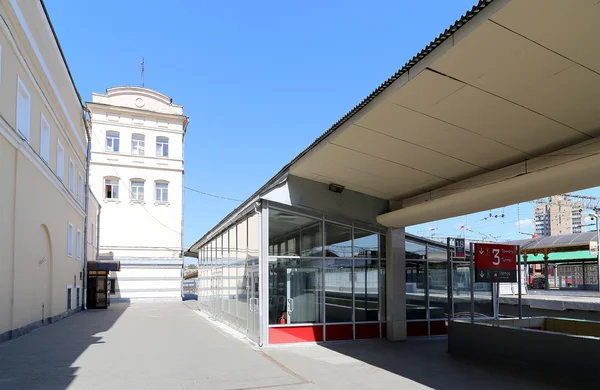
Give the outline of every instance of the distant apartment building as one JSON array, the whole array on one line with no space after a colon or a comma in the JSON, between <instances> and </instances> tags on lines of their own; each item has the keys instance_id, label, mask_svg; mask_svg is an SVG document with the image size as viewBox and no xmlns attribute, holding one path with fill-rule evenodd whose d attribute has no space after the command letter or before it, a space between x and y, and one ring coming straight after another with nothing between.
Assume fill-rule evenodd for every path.
<instances>
[{"instance_id":1,"label":"distant apartment building","mask_svg":"<svg viewBox=\"0 0 600 390\"><path fill-rule=\"evenodd\" d=\"M83 307L84 267L86 252L86 232L88 242L96 242L91 227L97 223L90 217L86 230L87 160L88 140L83 106L43 5L40 1L12 0L0 2L0 179L0 249L0 342L21 335L38 326L59 319ZM90 209L97 215L98 205L91 196L89 200Z\"/></svg>"},{"instance_id":2,"label":"distant apartment building","mask_svg":"<svg viewBox=\"0 0 600 390\"><path fill-rule=\"evenodd\" d=\"M117 87L107 89L106 94L94 93L92 101L87 103L92 127L92 159L90 173L91 190L99 196L102 207L100 222L100 259L120 261L120 271L116 272L110 282L111 299L172 299L181 297L181 271L183 264L183 147L188 118L183 115L183 107L172 103L172 99L156 91L139 87Z\"/></svg>"},{"instance_id":3,"label":"distant apartment building","mask_svg":"<svg viewBox=\"0 0 600 390\"><path fill-rule=\"evenodd\" d=\"M564 195L556 195L551 197L545 202L540 202L534 207L535 223L535 233L541 236L552 236L579 233L584 232L585 214L584 206L582 202L574 202Z\"/></svg>"}]
</instances>

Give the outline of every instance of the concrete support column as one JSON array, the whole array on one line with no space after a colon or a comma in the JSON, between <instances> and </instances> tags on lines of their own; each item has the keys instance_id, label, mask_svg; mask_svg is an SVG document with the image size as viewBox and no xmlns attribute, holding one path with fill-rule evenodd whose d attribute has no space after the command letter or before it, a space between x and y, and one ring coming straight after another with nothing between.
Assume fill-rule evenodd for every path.
<instances>
[{"instance_id":1,"label":"concrete support column","mask_svg":"<svg viewBox=\"0 0 600 390\"><path fill-rule=\"evenodd\" d=\"M544 267L545 285L545 290L549 290L549 271L548 254L545 253L544 256Z\"/></svg>"},{"instance_id":2,"label":"concrete support column","mask_svg":"<svg viewBox=\"0 0 600 390\"><path fill-rule=\"evenodd\" d=\"M405 257L405 228L389 228L387 233L387 237L386 287L387 339L391 341L401 341L406 340L407 336L406 313L406 275L405 270L406 266Z\"/></svg>"}]
</instances>

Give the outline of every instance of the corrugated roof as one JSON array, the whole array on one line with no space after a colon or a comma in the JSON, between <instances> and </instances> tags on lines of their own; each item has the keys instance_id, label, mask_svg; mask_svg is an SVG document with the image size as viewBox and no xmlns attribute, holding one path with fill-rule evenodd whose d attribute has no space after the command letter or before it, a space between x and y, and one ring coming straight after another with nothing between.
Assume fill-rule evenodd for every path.
<instances>
[{"instance_id":1,"label":"corrugated roof","mask_svg":"<svg viewBox=\"0 0 600 390\"><path fill-rule=\"evenodd\" d=\"M244 208L261 194L282 176L286 174L290 167L355 115L403 75L449 38L486 7L490 5L495 0L479 0L479 2L474 6L459 19L432 41L393 75L384 82L339 120L289 163L282 168L277 174L258 190L253 194L241 205L235 209L221 220L218 224L190 247L190 249L212 233L217 228L234 215L235 213Z\"/></svg>"},{"instance_id":2,"label":"corrugated roof","mask_svg":"<svg viewBox=\"0 0 600 390\"><path fill-rule=\"evenodd\" d=\"M531 250L536 249L583 246L588 245L590 241L597 239L597 232L585 232L583 233L579 233L567 235L551 236L534 239L513 241L507 242L509 244L520 245L522 250L525 249Z\"/></svg>"}]
</instances>

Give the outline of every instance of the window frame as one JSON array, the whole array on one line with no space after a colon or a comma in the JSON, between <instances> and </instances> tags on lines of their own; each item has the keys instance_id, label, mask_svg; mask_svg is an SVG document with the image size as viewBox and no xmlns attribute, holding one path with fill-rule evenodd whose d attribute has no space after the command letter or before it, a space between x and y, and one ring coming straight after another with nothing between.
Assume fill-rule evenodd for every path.
<instances>
[{"instance_id":1,"label":"window frame","mask_svg":"<svg viewBox=\"0 0 600 390\"><path fill-rule=\"evenodd\" d=\"M130 180L130 201L134 203L145 203L145 180L137 178L134 178ZM141 183L141 190L142 188L141 195L142 195L140 200L139 196L140 194L139 190L140 186L137 184ZM135 187L136 188L135 195L134 197L134 187ZM134 186L134 182L136 185Z\"/></svg>"},{"instance_id":2,"label":"window frame","mask_svg":"<svg viewBox=\"0 0 600 390\"><path fill-rule=\"evenodd\" d=\"M16 113L16 124L15 129L28 141L30 141L31 111L31 95L30 93L21 79L19 75L17 78L17 90ZM22 112L26 109L26 113ZM25 95L23 100L22 97L23 95Z\"/></svg>"},{"instance_id":3,"label":"window frame","mask_svg":"<svg viewBox=\"0 0 600 390\"><path fill-rule=\"evenodd\" d=\"M161 136L157 136L156 139L156 156L159 157L163 157L168 158L169 156L169 138L167 137ZM160 146L160 154L158 153L159 149L159 144ZM165 155L165 144L167 151ZM165 142L161 140L166 140L166 142Z\"/></svg>"},{"instance_id":4,"label":"window frame","mask_svg":"<svg viewBox=\"0 0 600 390\"><path fill-rule=\"evenodd\" d=\"M106 137L105 148L106 152L113 153L120 153L120 132L112 130L108 130L106 133ZM115 140L117 140L117 150L115 150ZM109 138L112 142L111 143L110 150L109 148ZM112 135L112 134L116 134L116 137Z\"/></svg>"},{"instance_id":5,"label":"window frame","mask_svg":"<svg viewBox=\"0 0 600 390\"><path fill-rule=\"evenodd\" d=\"M48 165L50 162L50 149L51 129L49 123L42 112L40 115L40 156Z\"/></svg>"},{"instance_id":6,"label":"window frame","mask_svg":"<svg viewBox=\"0 0 600 390\"><path fill-rule=\"evenodd\" d=\"M141 133L133 133L131 137L131 154L134 155L144 156L145 154L145 135ZM141 140L140 138L136 139L135 136L141 137Z\"/></svg>"},{"instance_id":7,"label":"window frame","mask_svg":"<svg viewBox=\"0 0 600 390\"><path fill-rule=\"evenodd\" d=\"M83 205L83 198L84 187L83 176L80 171L79 173L78 171L77 193L77 198L80 205Z\"/></svg>"},{"instance_id":8,"label":"window frame","mask_svg":"<svg viewBox=\"0 0 600 390\"><path fill-rule=\"evenodd\" d=\"M68 187L70 192L74 195L75 195L75 164L71 157L70 159L69 157L68 176Z\"/></svg>"},{"instance_id":9,"label":"window frame","mask_svg":"<svg viewBox=\"0 0 600 390\"><path fill-rule=\"evenodd\" d=\"M118 201L119 199L119 187L120 179L116 177L110 176L106 176L108 177L104 177L103 199L109 201ZM116 181L116 184L110 184L112 186L111 189L111 197L107 197L106 186L108 185L107 181L110 181L108 180ZM116 185L117 191L117 195L118 196L114 197L114 187Z\"/></svg>"},{"instance_id":10,"label":"window frame","mask_svg":"<svg viewBox=\"0 0 600 390\"><path fill-rule=\"evenodd\" d=\"M75 243L76 247L76 258L77 260L81 260L82 254L82 243L83 235L81 230L77 228L76 233Z\"/></svg>"},{"instance_id":11,"label":"window frame","mask_svg":"<svg viewBox=\"0 0 600 390\"><path fill-rule=\"evenodd\" d=\"M72 298L73 290L73 286L71 285L67 285L67 292L66 309L68 311L72 310L72 302L73 302Z\"/></svg>"},{"instance_id":12,"label":"window frame","mask_svg":"<svg viewBox=\"0 0 600 390\"><path fill-rule=\"evenodd\" d=\"M67 256L72 258L73 256L73 250L74 232L74 227L73 223L69 222L68 221L67 236Z\"/></svg>"},{"instance_id":13,"label":"window frame","mask_svg":"<svg viewBox=\"0 0 600 390\"><path fill-rule=\"evenodd\" d=\"M59 138L57 141L57 149L56 156L57 154L56 167L56 173L60 180L64 182L64 172L65 168L64 164L65 156L65 149L60 140Z\"/></svg>"},{"instance_id":14,"label":"window frame","mask_svg":"<svg viewBox=\"0 0 600 390\"><path fill-rule=\"evenodd\" d=\"M169 202L169 182L165 180L158 180L156 181L155 182L155 189L154 193L155 197L155 202L158 204L168 204ZM161 197L160 198L157 196L159 188L158 185L164 185L167 187L165 188L160 188ZM164 199L163 200L165 191L166 191L166 199Z\"/></svg>"}]
</instances>

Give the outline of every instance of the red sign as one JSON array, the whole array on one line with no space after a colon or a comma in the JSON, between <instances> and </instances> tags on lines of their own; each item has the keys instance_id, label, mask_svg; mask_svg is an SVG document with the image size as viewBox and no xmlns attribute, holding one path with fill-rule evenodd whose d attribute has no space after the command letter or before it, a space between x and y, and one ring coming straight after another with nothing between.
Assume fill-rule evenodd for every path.
<instances>
[{"instance_id":1,"label":"red sign","mask_svg":"<svg viewBox=\"0 0 600 390\"><path fill-rule=\"evenodd\" d=\"M497 244L475 244L475 259L476 281L481 282L516 282L517 254L517 247L513 245Z\"/></svg>"}]
</instances>

